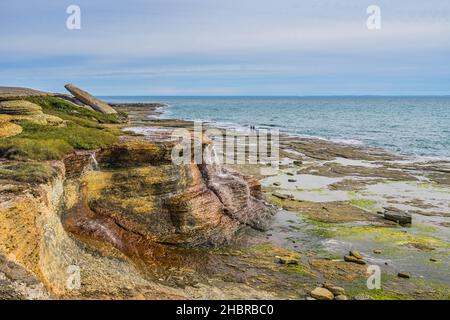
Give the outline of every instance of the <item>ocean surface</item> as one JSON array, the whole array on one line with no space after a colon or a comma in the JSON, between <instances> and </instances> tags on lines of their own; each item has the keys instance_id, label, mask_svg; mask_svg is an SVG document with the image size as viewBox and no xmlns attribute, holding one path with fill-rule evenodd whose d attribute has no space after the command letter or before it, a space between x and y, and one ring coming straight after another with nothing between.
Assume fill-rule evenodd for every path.
<instances>
[{"instance_id":1,"label":"ocean surface","mask_svg":"<svg viewBox=\"0 0 450 320\"><path fill-rule=\"evenodd\" d=\"M172 118L209 121L221 126L234 126L247 127L251 125L261 128L278 128L283 132L301 136L321 138L342 143L357 144L378 147L398 153L422 157L441 158L450 159L450 97L141 97L114 96L101 98L110 102L158 102L170 105L163 114L162 118Z\"/></svg>"}]
</instances>

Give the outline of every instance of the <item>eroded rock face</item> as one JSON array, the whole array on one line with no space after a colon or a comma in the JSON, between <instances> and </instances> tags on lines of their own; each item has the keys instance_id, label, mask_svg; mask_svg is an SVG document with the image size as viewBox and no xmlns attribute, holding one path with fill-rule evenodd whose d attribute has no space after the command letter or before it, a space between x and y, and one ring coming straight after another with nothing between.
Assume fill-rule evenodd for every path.
<instances>
[{"instance_id":1,"label":"eroded rock face","mask_svg":"<svg viewBox=\"0 0 450 320\"><path fill-rule=\"evenodd\" d=\"M0 114L4 116L8 116L10 121L29 121L36 124L43 125L58 126L62 126L66 123L62 119L56 116L45 114L42 112L42 108L40 106L25 100L13 100L9 101L4 101L0 102Z\"/></svg>"},{"instance_id":2,"label":"eroded rock face","mask_svg":"<svg viewBox=\"0 0 450 320\"><path fill-rule=\"evenodd\" d=\"M89 237L108 242L124 252L146 258L157 257L160 243L182 246L193 246L201 244L220 244L233 241L237 231L247 226L263 230L267 226L271 213L262 200L259 187L253 179L222 169L194 164L174 165L170 159L170 144L155 144L140 142L130 142L97 152L98 171L91 171L84 175L80 184L82 200L71 208L64 222L67 230L79 236Z\"/></svg>"},{"instance_id":3,"label":"eroded rock face","mask_svg":"<svg viewBox=\"0 0 450 320\"><path fill-rule=\"evenodd\" d=\"M118 113L113 108L106 103L96 98L87 92L79 88L72 84L68 84L64 86L74 97L83 103L91 107L95 110L99 112L110 114L113 114Z\"/></svg>"}]
</instances>

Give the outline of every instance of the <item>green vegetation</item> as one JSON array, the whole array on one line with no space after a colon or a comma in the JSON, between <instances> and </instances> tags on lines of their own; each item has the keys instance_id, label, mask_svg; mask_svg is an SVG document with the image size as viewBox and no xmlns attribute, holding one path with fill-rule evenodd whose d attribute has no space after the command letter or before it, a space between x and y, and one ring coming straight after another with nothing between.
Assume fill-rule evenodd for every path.
<instances>
[{"instance_id":1,"label":"green vegetation","mask_svg":"<svg viewBox=\"0 0 450 320\"><path fill-rule=\"evenodd\" d=\"M376 205L376 201L368 199L353 199L348 202L351 205L370 212L376 212L377 210Z\"/></svg>"},{"instance_id":2,"label":"green vegetation","mask_svg":"<svg viewBox=\"0 0 450 320\"><path fill-rule=\"evenodd\" d=\"M116 124L121 123L125 113L111 114L105 114L79 107L71 103L60 98L49 96L38 96L36 97L29 97L27 100L42 107L44 113L45 113L57 116L65 120L71 121L86 127L103 128L100 124Z\"/></svg>"},{"instance_id":3,"label":"green vegetation","mask_svg":"<svg viewBox=\"0 0 450 320\"><path fill-rule=\"evenodd\" d=\"M56 170L48 164L44 163L28 162L15 162L13 163L8 163L0 165L0 180L13 181L32 183L43 183L48 181L57 174Z\"/></svg>"},{"instance_id":4,"label":"green vegetation","mask_svg":"<svg viewBox=\"0 0 450 320\"><path fill-rule=\"evenodd\" d=\"M62 127L48 126L40 125L25 121L20 123L24 131L20 135L0 140L0 157L16 160L49 160L60 159L75 149L94 149L107 146L114 143L118 140L118 136L124 134L121 130L107 125L121 123L123 115L105 114L78 107L62 99L49 96L43 96L41 97L29 97L28 100L41 106L44 113L54 115L66 120L66 126Z\"/></svg>"}]
</instances>

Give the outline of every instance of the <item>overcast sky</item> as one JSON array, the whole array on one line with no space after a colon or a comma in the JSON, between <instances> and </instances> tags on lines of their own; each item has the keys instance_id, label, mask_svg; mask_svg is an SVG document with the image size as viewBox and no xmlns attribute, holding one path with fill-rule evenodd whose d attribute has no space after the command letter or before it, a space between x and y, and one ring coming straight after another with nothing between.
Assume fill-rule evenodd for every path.
<instances>
[{"instance_id":1,"label":"overcast sky","mask_svg":"<svg viewBox=\"0 0 450 320\"><path fill-rule=\"evenodd\" d=\"M369 0L139 0L117 1L95 0L0 0L0 85L23 86L52 91L64 91L63 84L72 82L98 95L348 95L359 94L405 95L450 94L450 1L446 0ZM67 7L76 3L81 9L81 30L66 29ZM367 30L367 7L374 4L381 8L381 30Z\"/></svg>"}]
</instances>

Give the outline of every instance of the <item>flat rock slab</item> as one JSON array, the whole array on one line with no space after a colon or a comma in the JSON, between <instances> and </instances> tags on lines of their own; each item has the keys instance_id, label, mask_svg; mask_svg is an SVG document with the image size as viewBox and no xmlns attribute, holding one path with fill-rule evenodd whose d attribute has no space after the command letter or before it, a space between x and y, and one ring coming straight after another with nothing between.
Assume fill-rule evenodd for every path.
<instances>
[{"instance_id":1,"label":"flat rock slab","mask_svg":"<svg viewBox=\"0 0 450 320\"><path fill-rule=\"evenodd\" d=\"M91 107L95 110L99 112L109 114L113 114L117 113L117 111L111 107L111 106L104 102L96 98L87 92L79 88L72 84L68 84L64 86L74 97L83 103Z\"/></svg>"},{"instance_id":2,"label":"flat rock slab","mask_svg":"<svg viewBox=\"0 0 450 320\"><path fill-rule=\"evenodd\" d=\"M386 209L385 213L384 214L384 218L387 220L393 221L403 225L406 224L411 224L412 222L412 217L409 213L397 210L390 209Z\"/></svg>"}]
</instances>

